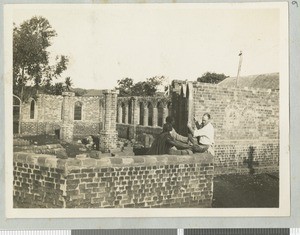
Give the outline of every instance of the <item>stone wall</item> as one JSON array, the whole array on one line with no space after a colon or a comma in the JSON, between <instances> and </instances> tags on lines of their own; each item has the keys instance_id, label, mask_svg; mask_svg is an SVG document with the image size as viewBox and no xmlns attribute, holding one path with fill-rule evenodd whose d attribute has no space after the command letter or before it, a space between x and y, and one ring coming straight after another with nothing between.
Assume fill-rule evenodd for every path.
<instances>
[{"instance_id":1,"label":"stone wall","mask_svg":"<svg viewBox=\"0 0 300 235\"><path fill-rule=\"evenodd\" d=\"M57 130L61 129L63 120L62 119L62 114L63 96L59 96L40 94L35 102L34 118L30 118L30 110L32 99L27 102L22 104L21 125L21 134L27 135L44 134L54 134L56 129ZM76 102L80 102L82 105L82 120L74 120L74 137L77 138L93 134L94 135L99 133L102 127L102 112L100 103L103 97L96 96L94 97L83 97L75 96L71 98L71 102L74 106ZM73 108L71 115L73 118L74 114L74 110ZM71 109L72 107L68 107Z\"/></svg>"},{"instance_id":2,"label":"stone wall","mask_svg":"<svg viewBox=\"0 0 300 235\"><path fill-rule=\"evenodd\" d=\"M60 128L62 121L61 117L61 113L63 98L62 96L39 95L37 99L38 100L30 99L29 98L28 102L22 104L21 122L20 129L21 134L30 135L37 134L50 133L54 133L54 130ZM31 102L34 102L34 115L32 118L30 115Z\"/></svg>"},{"instance_id":3,"label":"stone wall","mask_svg":"<svg viewBox=\"0 0 300 235\"><path fill-rule=\"evenodd\" d=\"M158 156L112 157L103 157L99 159L84 158L80 159L58 159L53 156L19 152L14 154L14 206L19 207L80 208L95 208L110 207L117 208L132 207L136 208L155 207L211 207L213 190L212 188L214 171L213 158L210 154L203 154L183 156L162 155Z\"/></svg>"},{"instance_id":4,"label":"stone wall","mask_svg":"<svg viewBox=\"0 0 300 235\"><path fill-rule=\"evenodd\" d=\"M155 137L160 133L162 132L162 128L160 127L154 127L138 125L123 124L121 123L122 124L117 124L118 137L123 138L130 140L134 139L138 141L143 143L145 134L146 135L151 135L154 137Z\"/></svg>"},{"instance_id":5,"label":"stone wall","mask_svg":"<svg viewBox=\"0 0 300 235\"><path fill-rule=\"evenodd\" d=\"M171 102L170 97L166 97L161 95L156 95L158 96L146 97L141 96L137 97L118 97L118 102L117 111L118 109L117 121L118 123L138 125L158 127L156 126L162 126L165 121L165 119L171 112Z\"/></svg>"}]
</instances>

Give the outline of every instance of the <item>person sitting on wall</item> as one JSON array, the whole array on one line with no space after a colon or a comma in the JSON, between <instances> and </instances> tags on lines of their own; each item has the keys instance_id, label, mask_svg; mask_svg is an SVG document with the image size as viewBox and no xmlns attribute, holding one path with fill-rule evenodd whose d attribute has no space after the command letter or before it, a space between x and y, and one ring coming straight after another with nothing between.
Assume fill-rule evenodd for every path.
<instances>
[{"instance_id":1,"label":"person sitting on wall","mask_svg":"<svg viewBox=\"0 0 300 235\"><path fill-rule=\"evenodd\" d=\"M170 131L170 135L176 140L184 143L188 143L189 140L188 137L183 136L177 133L175 129L174 128L175 124L175 120L174 117L170 116L169 116L167 117L166 118L166 123L168 123L172 125L172 130Z\"/></svg>"},{"instance_id":2,"label":"person sitting on wall","mask_svg":"<svg viewBox=\"0 0 300 235\"><path fill-rule=\"evenodd\" d=\"M213 147L214 141L214 128L212 124L211 123L211 117L209 113L205 113L202 118L202 122L200 125L194 118L196 128L194 131L190 124L188 124L188 128L191 133L187 135L189 139L192 144L193 144L192 148L193 152L198 152L202 153L207 151L213 155L214 155L214 151Z\"/></svg>"},{"instance_id":3,"label":"person sitting on wall","mask_svg":"<svg viewBox=\"0 0 300 235\"><path fill-rule=\"evenodd\" d=\"M181 143L180 141L176 141L171 135L170 133L172 130L172 126L170 123L166 123L163 125L163 129L162 133L159 134L152 144L147 154L150 155L158 155L169 154L170 149L174 146L180 149L190 149L190 146L187 144Z\"/></svg>"}]
</instances>

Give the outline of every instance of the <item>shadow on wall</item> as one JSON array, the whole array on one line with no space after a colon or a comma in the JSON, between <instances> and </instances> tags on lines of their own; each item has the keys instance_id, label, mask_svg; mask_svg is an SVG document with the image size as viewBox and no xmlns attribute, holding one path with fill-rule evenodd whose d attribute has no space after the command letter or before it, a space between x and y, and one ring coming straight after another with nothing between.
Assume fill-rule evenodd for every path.
<instances>
[{"instance_id":1,"label":"shadow on wall","mask_svg":"<svg viewBox=\"0 0 300 235\"><path fill-rule=\"evenodd\" d=\"M244 162L244 164L247 164L248 166L249 172L250 174L254 174L255 172L254 166L258 166L260 164L256 161L254 161L254 156L255 148L252 146L249 147L248 156L248 160L247 158Z\"/></svg>"}]
</instances>

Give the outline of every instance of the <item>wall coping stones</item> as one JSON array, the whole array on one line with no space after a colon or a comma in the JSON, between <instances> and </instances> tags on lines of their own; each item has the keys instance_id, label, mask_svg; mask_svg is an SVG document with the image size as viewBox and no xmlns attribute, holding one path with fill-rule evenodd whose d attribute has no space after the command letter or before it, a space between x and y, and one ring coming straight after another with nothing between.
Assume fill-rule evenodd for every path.
<instances>
[{"instance_id":1,"label":"wall coping stones","mask_svg":"<svg viewBox=\"0 0 300 235\"><path fill-rule=\"evenodd\" d=\"M119 90L111 89L104 89L102 90L103 94L119 94Z\"/></svg>"},{"instance_id":2,"label":"wall coping stones","mask_svg":"<svg viewBox=\"0 0 300 235\"><path fill-rule=\"evenodd\" d=\"M193 85L194 88L213 89L227 91L244 91L253 92L254 94L258 92L259 93L269 93L267 94L275 93L279 93L279 91L278 90L274 90L265 88L261 88L245 87L224 87L213 84L207 84L209 83L204 84L199 82L194 82Z\"/></svg>"},{"instance_id":3,"label":"wall coping stones","mask_svg":"<svg viewBox=\"0 0 300 235\"><path fill-rule=\"evenodd\" d=\"M29 153L23 152L15 152L13 158L15 162L31 164L49 168L56 168L64 170L66 174L72 170L84 168L103 168L116 167L145 166L149 166L193 164L208 165L213 163L213 156L208 153L202 153L190 155L157 155L131 156L109 157L105 156L98 159L89 158L77 159L73 158L63 159L59 159L52 155L40 154Z\"/></svg>"},{"instance_id":4,"label":"wall coping stones","mask_svg":"<svg viewBox=\"0 0 300 235\"><path fill-rule=\"evenodd\" d=\"M249 144L253 143L261 145L266 144L274 143L278 144L279 140L280 139L272 139L260 138L258 139L248 139L224 140L217 139L216 138L215 143L216 141L215 146L220 145L226 144L227 145L234 145L239 144L237 145L245 144Z\"/></svg>"},{"instance_id":5,"label":"wall coping stones","mask_svg":"<svg viewBox=\"0 0 300 235\"><path fill-rule=\"evenodd\" d=\"M134 126L142 128L148 128L157 129L161 129L162 131L162 127L158 126L146 126L139 124L128 124L122 123L118 123L115 125L126 126Z\"/></svg>"},{"instance_id":6,"label":"wall coping stones","mask_svg":"<svg viewBox=\"0 0 300 235\"><path fill-rule=\"evenodd\" d=\"M54 149L63 148L61 144L48 144L46 145L36 145L22 146L18 146L19 149L26 150L33 150L42 149L40 150L45 149Z\"/></svg>"}]
</instances>

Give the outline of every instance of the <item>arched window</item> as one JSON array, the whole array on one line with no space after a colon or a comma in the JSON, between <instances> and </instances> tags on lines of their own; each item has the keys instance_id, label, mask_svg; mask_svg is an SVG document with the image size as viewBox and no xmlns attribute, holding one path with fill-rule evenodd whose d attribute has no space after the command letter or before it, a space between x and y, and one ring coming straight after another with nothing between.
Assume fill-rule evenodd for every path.
<instances>
[{"instance_id":1,"label":"arched window","mask_svg":"<svg viewBox=\"0 0 300 235\"><path fill-rule=\"evenodd\" d=\"M105 113L104 100L102 99L99 100L100 112L100 130L104 129L104 125L105 121L104 122L105 117Z\"/></svg>"},{"instance_id":2,"label":"arched window","mask_svg":"<svg viewBox=\"0 0 300 235\"><path fill-rule=\"evenodd\" d=\"M33 99L30 104L30 119L34 119L35 115L35 102Z\"/></svg>"},{"instance_id":3,"label":"arched window","mask_svg":"<svg viewBox=\"0 0 300 235\"><path fill-rule=\"evenodd\" d=\"M140 125L144 125L144 104L142 101L140 104L140 108L139 123Z\"/></svg>"},{"instance_id":4,"label":"arched window","mask_svg":"<svg viewBox=\"0 0 300 235\"><path fill-rule=\"evenodd\" d=\"M164 111L163 104L162 102L158 102L157 107L157 112L158 112L157 116L158 120L157 119L158 126L161 126L162 128L163 124L163 113Z\"/></svg>"},{"instance_id":5,"label":"arched window","mask_svg":"<svg viewBox=\"0 0 300 235\"><path fill-rule=\"evenodd\" d=\"M61 109L61 120L63 120L63 114L64 116L63 108L63 104L62 102Z\"/></svg>"},{"instance_id":6,"label":"arched window","mask_svg":"<svg viewBox=\"0 0 300 235\"><path fill-rule=\"evenodd\" d=\"M125 118L126 112L126 107L124 103L121 104L122 108L122 123L126 123L125 122L126 116Z\"/></svg>"},{"instance_id":7,"label":"arched window","mask_svg":"<svg viewBox=\"0 0 300 235\"><path fill-rule=\"evenodd\" d=\"M82 120L82 106L81 102L77 101L75 104L74 111L74 120Z\"/></svg>"},{"instance_id":8,"label":"arched window","mask_svg":"<svg viewBox=\"0 0 300 235\"><path fill-rule=\"evenodd\" d=\"M149 102L148 105L148 126L153 126L153 107L152 103Z\"/></svg>"},{"instance_id":9,"label":"arched window","mask_svg":"<svg viewBox=\"0 0 300 235\"><path fill-rule=\"evenodd\" d=\"M132 106L132 102L130 99L128 107L128 124L132 124L132 111L133 113Z\"/></svg>"},{"instance_id":10,"label":"arched window","mask_svg":"<svg viewBox=\"0 0 300 235\"><path fill-rule=\"evenodd\" d=\"M15 134L20 133L20 120L21 106L21 102L20 98L14 95L13 96L13 133Z\"/></svg>"}]
</instances>

